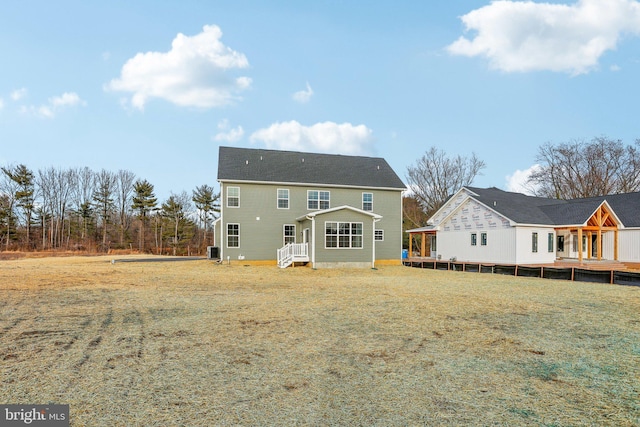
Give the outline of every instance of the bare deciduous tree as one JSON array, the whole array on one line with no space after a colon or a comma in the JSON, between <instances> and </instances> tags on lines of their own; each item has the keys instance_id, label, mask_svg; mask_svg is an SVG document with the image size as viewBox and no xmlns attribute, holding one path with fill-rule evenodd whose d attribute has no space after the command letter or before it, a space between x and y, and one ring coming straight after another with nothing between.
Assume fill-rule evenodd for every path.
<instances>
[{"instance_id":1,"label":"bare deciduous tree","mask_svg":"<svg viewBox=\"0 0 640 427\"><path fill-rule=\"evenodd\" d=\"M451 158L443 151L432 146L414 165L408 167L406 177L410 188L426 213L430 215L434 213L443 205L447 198L464 186L470 185L486 166L473 152L470 157L456 156Z\"/></svg>"},{"instance_id":2,"label":"bare deciduous tree","mask_svg":"<svg viewBox=\"0 0 640 427\"><path fill-rule=\"evenodd\" d=\"M129 227L131 215L131 200L134 190L135 173L127 170L119 170L116 176L117 188L117 194L116 196L118 208L118 222L120 245L124 245L125 233Z\"/></svg>"},{"instance_id":3,"label":"bare deciduous tree","mask_svg":"<svg viewBox=\"0 0 640 427\"><path fill-rule=\"evenodd\" d=\"M39 193L42 199L42 216L50 218L50 225L49 234L51 247L56 248L61 247L65 241L65 230L67 233L67 244L70 229L65 227L66 213L70 200L71 191L74 185L74 177L71 171L50 167L50 168L38 171L38 183ZM43 231L43 244L45 241L45 236Z\"/></svg>"},{"instance_id":4,"label":"bare deciduous tree","mask_svg":"<svg viewBox=\"0 0 640 427\"><path fill-rule=\"evenodd\" d=\"M88 226L91 220L93 213L92 204L92 200L95 189L95 185L96 181L95 174L91 169L85 167L72 170L72 174L74 177L73 197L74 209L79 220L80 240L85 241L88 235Z\"/></svg>"},{"instance_id":5,"label":"bare deciduous tree","mask_svg":"<svg viewBox=\"0 0 640 427\"><path fill-rule=\"evenodd\" d=\"M116 185L117 179L116 175L109 171L102 169L96 176L96 189L93 198L95 204L102 223L102 250L108 253L109 247L107 243L108 228L113 210L114 198L114 194L116 190Z\"/></svg>"},{"instance_id":6,"label":"bare deciduous tree","mask_svg":"<svg viewBox=\"0 0 640 427\"><path fill-rule=\"evenodd\" d=\"M14 214L14 210L16 202L16 194L20 185L7 174L4 173L0 175L0 193L3 197L3 205L5 214L4 219L5 231L4 235L5 241L5 250L8 250L12 239L11 236L16 227L16 223L17 221Z\"/></svg>"},{"instance_id":7,"label":"bare deciduous tree","mask_svg":"<svg viewBox=\"0 0 640 427\"><path fill-rule=\"evenodd\" d=\"M570 142L555 145L547 143L540 147L536 161L540 163L540 168L532 173L528 180L528 184L535 189L535 194L539 196L562 199L571 199L632 192L640 190L640 140L635 141L635 146L625 146L621 140L615 140L605 137L597 137L588 142L575 140Z\"/></svg>"}]
</instances>

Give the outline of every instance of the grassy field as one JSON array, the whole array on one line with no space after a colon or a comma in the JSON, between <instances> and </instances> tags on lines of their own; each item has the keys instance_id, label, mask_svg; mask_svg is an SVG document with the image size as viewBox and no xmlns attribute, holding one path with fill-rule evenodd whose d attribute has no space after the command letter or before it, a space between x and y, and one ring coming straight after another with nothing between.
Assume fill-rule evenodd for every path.
<instances>
[{"instance_id":1,"label":"grassy field","mask_svg":"<svg viewBox=\"0 0 640 427\"><path fill-rule=\"evenodd\" d=\"M41 404L70 404L72 426L362 425L397 426L409 425L640 426L640 288L481 274L387 267L376 270L324 270L218 265L208 261L148 263L110 263L106 257L72 257L0 261L0 403Z\"/></svg>"}]
</instances>

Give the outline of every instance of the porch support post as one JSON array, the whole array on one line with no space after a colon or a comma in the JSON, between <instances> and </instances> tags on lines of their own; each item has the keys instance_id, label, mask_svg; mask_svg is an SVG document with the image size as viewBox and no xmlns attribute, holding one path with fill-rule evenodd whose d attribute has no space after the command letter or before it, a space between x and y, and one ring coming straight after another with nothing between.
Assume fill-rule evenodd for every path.
<instances>
[{"instance_id":1,"label":"porch support post","mask_svg":"<svg viewBox=\"0 0 640 427\"><path fill-rule=\"evenodd\" d=\"M583 246L583 239L582 228L578 227L577 231L578 235L578 255L579 263L582 264L583 258L583 250L582 252Z\"/></svg>"},{"instance_id":2,"label":"porch support post","mask_svg":"<svg viewBox=\"0 0 640 427\"><path fill-rule=\"evenodd\" d=\"M597 220L598 224L597 237L596 247L597 251L597 258L599 262L602 258L602 240L601 242L602 234L602 221L603 223L602 214L602 207L600 207L597 212Z\"/></svg>"},{"instance_id":3,"label":"porch support post","mask_svg":"<svg viewBox=\"0 0 640 427\"><path fill-rule=\"evenodd\" d=\"M591 259L592 254L593 250L592 233L593 232L589 231L587 233L587 259Z\"/></svg>"},{"instance_id":4,"label":"porch support post","mask_svg":"<svg viewBox=\"0 0 640 427\"><path fill-rule=\"evenodd\" d=\"M311 256L312 268L316 269L316 256L315 252L316 240L316 229L315 216L313 216L311 220L312 224L311 225L312 230L311 245Z\"/></svg>"},{"instance_id":5,"label":"porch support post","mask_svg":"<svg viewBox=\"0 0 640 427\"><path fill-rule=\"evenodd\" d=\"M618 231L617 227L614 231L614 260L617 261L618 261Z\"/></svg>"},{"instance_id":6,"label":"porch support post","mask_svg":"<svg viewBox=\"0 0 640 427\"><path fill-rule=\"evenodd\" d=\"M408 255L410 258L413 257L413 250L412 245L413 237L413 233L409 233L409 250Z\"/></svg>"},{"instance_id":7,"label":"porch support post","mask_svg":"<svg viewBox=\"0 0 640 427\"><path fill-rule=\"evenodd\" d=\"M421 237L421 257L425 257L426 251L426 240L427 236L426 232L422 232Z\"/></svg>"},{"instance_id":8,"label":"porch support post","mask_svg":"<svg viewBox=\"0 0 640 427\"><path fill-rule=\"evenodd\" d=\"M375 238L376 222L375 218L372 218L372 256L371 269L375 268L376 252L375 248L376 244Z\"/></svg>"}]
</instances>

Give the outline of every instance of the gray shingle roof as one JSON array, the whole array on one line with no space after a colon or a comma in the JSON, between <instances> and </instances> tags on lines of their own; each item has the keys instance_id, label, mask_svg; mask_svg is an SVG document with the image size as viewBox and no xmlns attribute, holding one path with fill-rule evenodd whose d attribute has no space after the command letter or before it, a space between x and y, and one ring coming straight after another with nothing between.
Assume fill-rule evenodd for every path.
<instances>
[{"instance_id":1,"label":"gray shingle roof","mask_svg":"<svg viewBox=\"0 0 640 427\"><path fill-rule=\"evenodd\" d=\"M466 187L477 195L474 198L508 218L521 224L562 225L575 225L585 223L605 199L625 227L640 227L640 193L632 193L602 196L581 199L567 200L562 200L528 196L518 193L507 192L494 187L485 189L472 187Z\"/></svg>"},{"instance_id":2,"label":"gray shingle roof","mask_svg":"<svg viewBox=\"0 0 640 427\"><path fill-rule=\"evenodd\" d=\"M229 181L269 182L381 188L404 190L406 186L383 158L337 155L258 149L219 147L218 181Z\"/></svg>"}]
</instances>

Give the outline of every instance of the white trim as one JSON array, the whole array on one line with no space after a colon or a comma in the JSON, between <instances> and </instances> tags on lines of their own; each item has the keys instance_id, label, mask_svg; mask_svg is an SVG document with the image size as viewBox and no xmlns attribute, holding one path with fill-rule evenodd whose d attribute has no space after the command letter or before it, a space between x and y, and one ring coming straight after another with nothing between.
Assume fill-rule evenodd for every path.
<instances>
[{"instance_id":1,"label":"white trim","mask_svg":"<svg viewBox=\"0 0 640 427\"><path fill-rule=\"evenodd\" d=\"M329 190L313 189L308 189L307 192L306 206L307 210L321 210L330 209L331 203L330 204L331 197L331 193ZM310 197L310 192L316 192L318 193L318 197L316 201L319 207L315 208L310 208L309 205L310 200L309 195ZM320 197L320 193L327 193L328 195L328 200L321 200ZM327 202L329 206L329 208L320 208L321 201L322 202Z\"/></svg>"},{"instance_id":2,"label":"white trim","mask_svg":"<svg viewBox=\"0 0 640 427\"><path fill-rule=\"evenodd\" d=\"M330 250L335 249L340 250L353 249L360 250L364 249L364 223L356 221L324 221L324 249ZM336 246L327 246L327 236L334 236L333 234L329 235L327 233L327 224L336 224ZM349 236L349 247L340 246L340 236ZM348 224L349 234L340 234L340 224ZM360 234L352 234L352 228L353 224L360 224ZM353 241L352 238L359 235L361 246L352 246Z\"/></svg>"},{"instance_id":3,"label":"white trim","mask_svg":"<svg viewBox=\"0 0 640 427\"><path fill-rule=\"evenodd\" d=\"M374 208L373 210L374 201L373 192L362 192L361 200L362 204L362 206L361 207L363 211L372 212L373 212ZM365 202L364 198L365 194L371 195L371 201L366 203L370 203L371 207L371 209L367 210L364 208Z\"/></svg>"},{"instance_id":4,"label":"white trim","mask_svg":"<svg viewBox=\"0 0 640 427\"><path fill-rule=\"evenodd\" d=\"M227 238L225 242L225 246L228 248L232 248L236 249L241 247L240 244L240 232L241 224L239 223L228 223L226 224L227 234ZM237 237L238 241L238 245L236 246L229 246L229 242L228 239L230 236L228 232L228 228L230 226L237 225L238 232ZM235 237L235 235L231 235L233 237Z\"/></svg>"},{"instance_id":5,"label":"white trim","mask_svg":"<svg viewBox=\"0 0 640 427\"><path fill-rule=\"evenodd\" d=\"M315 216L314 216L310 218L312 223L311 232L312 233L311 240L312 238L311 247L311 257L312 267L316 269L316 256L315 258L316 252L315 248L316 246L316 229Z\"/></svg>"},{"instance_id":6,"label":"white trim","mask_svg":"<svg viewBox=\"0 0 640 427\"><path fill-rule=\"evenodd\" d=\"M277 209L286 210L290 209L290 190L287 188L277 188L276 193L276 207ZM285 208L279 206L280 204L279 205L280 200L286 200L287 202L287 207ZM282 191L286 191L287 195L286 199L282 198L279 197L279 192Z\"/></svg>"},{"instance_id":7,"label":"white trim","mask_svg":"<svg viewBox=\"0 0 640 427\"><path fill-rule=\"evenodd\" d=\"M282 234L283 238L283 246L287 245L287 243L296 243L297 239L297 228L295 224L283 224ZM287 238L286 231L286 227L293 227L293 242L286 242L286 236Z\"/></svg>"},{"instance_id":8,"label":"white trim","mask_svg":"<svg viewBox=\"0 0 640 427\"><path fill-rule=\"evenodd\" d=\"M321 215L345 209L375 218L375 219L379 220L383 218L381 215L370 212L364 211L360 209L352 207L353 206L344 205L324 210L320 210L309 213L295 219L298 221L301 221L305 219L309 219L314 218L319 215Z\"/></svg>"},{"instance_id":9,"label":"white trim","mask_svg":"<svg viewBox=\"0 0 640 427\"><path fill-rule=\"evenodd\" d=\"M297 182L275 181L242 180L232 179L217 180L221 183L233 183L256 184L263 184L283 186L310 187L337 188L360 189L399 191L403 192L408 190L407 186L403 188L395 187L385 187L367 186L347 185L320 183L301 183Z\"/></svg>"},{"instance_id":10,"label":"white trim","mask_svg":"<svg viewBox=\"0 0 640 427\"><path fill-rule=\"evenodd\" d=\"M227 208L240 208L240 187L238 186L228 186L227 185L226 190L225 204ZM238 192L237 198L238 202L237 206L233 206L229 205L229 190L233 188L237 188Z\"/></svg>"},{"instance_id":11,"label":"white trim","mask_svg":"<svg viewBox=\"0 0 640 427\"><path fill-rule=\"evenodd\" d=\"M372 218L373 239L372 244L372 257L371 268L375 268L376 252L376 241L375 237L376 227L376 222L377 222L375 218ZM363 237L363 247L364 245L364 235Z\"/></svg>"}]
</instances>

